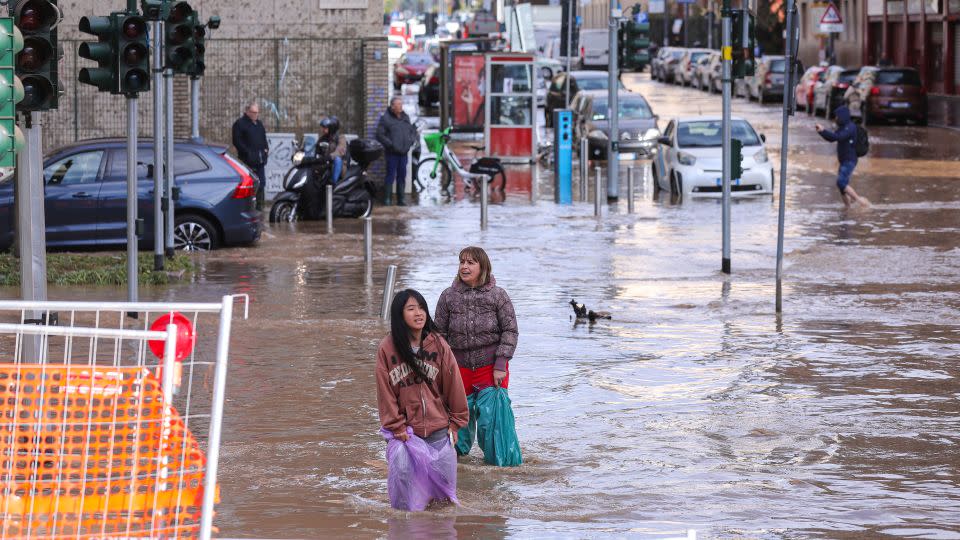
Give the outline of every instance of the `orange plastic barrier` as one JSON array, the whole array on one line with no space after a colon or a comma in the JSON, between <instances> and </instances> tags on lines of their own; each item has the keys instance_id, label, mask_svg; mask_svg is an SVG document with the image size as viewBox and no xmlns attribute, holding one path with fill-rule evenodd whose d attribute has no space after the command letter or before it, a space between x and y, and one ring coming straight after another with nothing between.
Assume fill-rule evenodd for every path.
<instances>
[{"instance_id":1,"label":"orange plastic barrier","mask_svg":"<svg viewBox=\"0 0 960 540\"><path fill-rule=\"evenodd\" d=\"M203 491L204 455L173 406L164 407L160 382L147 369L132 367L102 367L0 363L0 530L8 538L29 538L178 537L191 538L198 535Z\"/></svg>"}]
</instances>

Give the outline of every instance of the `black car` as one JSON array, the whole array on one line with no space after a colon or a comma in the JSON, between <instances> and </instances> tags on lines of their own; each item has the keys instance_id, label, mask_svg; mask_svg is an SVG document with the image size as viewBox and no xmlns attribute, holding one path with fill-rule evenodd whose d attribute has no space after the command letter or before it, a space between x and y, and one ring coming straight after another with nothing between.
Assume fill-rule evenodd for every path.
<instances>
[{"instance_id":1,"label":"black car","mask_svg":"<svg viewBox=\"0 0 960 540\"><path fill-rule=\"evenodd\" d=\"M429 107L439 103L440 97L440 64L433 64L423 74L418 94L418 102L420 106Z\"/></svg>"},{"instance_id":2,"label":"black car","mask_svg":"<svg viewBox=\"0 0 960 540\"><path fill-rule=\"evenodd\" d=\"M571 101L576 94L582 90L590 91L595 90L609 90L609 77L607 71L592 71L571 71L570 88L570 95ZM548 89L545 104L545 113L546 123L548 127L552 126L553 111L567 107L565 90L567 73L561 72L552 79ZM622 82L618 81L619 89L626 90Z\"/></svg>"},{"instance_id":3,"label":"black car","mask_svg":"<svg viewBox=\"0 0 960 540\"><path fill-rule=\"evenodd\" d=\"M122 246L126 244L126 139L112 138L87 140L56 149L44 159L46 241L48 246L57 248ZM209 250L223 245L248 244L260 239L261 218L255 207L255 197L259 179L239 161L226 153L226 146L177 141L174 148L174 207L175 211L174 244L177 250ZM151 139L140 139L138 147L138 216L143 219L144 229L139 246L144 249L152 249L154 236L153 149ZM14 241L14 175L0 179L0 252L9 249Z\"/></svg>"}]
</instances>

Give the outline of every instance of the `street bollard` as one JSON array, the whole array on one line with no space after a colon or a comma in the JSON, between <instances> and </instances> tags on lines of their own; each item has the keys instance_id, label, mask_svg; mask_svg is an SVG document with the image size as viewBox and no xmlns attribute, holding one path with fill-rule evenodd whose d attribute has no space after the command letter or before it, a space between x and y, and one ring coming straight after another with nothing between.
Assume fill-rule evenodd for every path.
<instances>
[{"instance_id":1,"label":"street bollard","mask_svg":"<svg viewBox=\"0 0 960 540\"><path fill-rule=\"evenodd\" d=\"M363 218L364 226L364 260L367 266L372 265L372 243L373 239L372 226L372 217L368 216Z\"/></svg>"},{"instance_id":2,"label":"street bollard","mask_svg":"<svg viewBox=\"0 0 960 540\"><path fill-rule=\"evenodd\" d=\"M595 179L594 194L594 202L595 216L600 217L602 212L601 207L601 167L597 166L595 169L596 175Z\"/></svg>"},{"instance_id":3,"label":"street bollard","mask_svg":"<svg viewBox=\"0 0 960 540\"><path fill-rule=\"evenodd\" d=\"M396 282L397 266L395 265L388 265L387 272L383 292L381 311L381 319L388 320L389 318L390 305L394 295L394 290Z\"/></svg>"},{"instance_id":4,"label":"street bollard","mask_svg":"<svg viewBox=\"0 0 960 540\"><path fill-rule=\"evenodd\" d=\"M327 234L333 234L333 185L326 185L326 214Z\"/></svg>"},{"instance_id":5,"label":"street bollard","mask_svg":"<svg viewBox=\"0 0 960 540\"><path fill-rule=\"evenodd\" d=\"M581 202L585 202L587 199L587 189L589 166L589 155L588 140L582 137L581 141L579 157L580 159L580 184L579 189Z\"/></svg>"},{"instance_id":6,"label":"street bollard","mask_svg":"<svg viewBox=\"0 0 960 540\"><path fill-rule=\"evenodd\" d=\"M628 212L630 214L634 213L634 166L629 166L627 172L627 182Z\"/></svg>"},{"instance_id":7,"label":"street bollard","mask_svg":"<svg viewBox=\"0 0 960 540\"><path fill-rule=\"evenodd\" d=\"M489 177L485 176L480 180L481 198L481 230L486 230L488 223L488 213L489 191Z\"/></svg>"}]
</instances>

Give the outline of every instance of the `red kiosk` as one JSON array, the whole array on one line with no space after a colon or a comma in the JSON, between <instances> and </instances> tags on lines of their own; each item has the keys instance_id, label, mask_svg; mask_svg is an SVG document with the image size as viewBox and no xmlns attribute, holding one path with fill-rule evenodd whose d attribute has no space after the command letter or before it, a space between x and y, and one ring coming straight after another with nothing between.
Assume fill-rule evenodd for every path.
<instances>
[{"instance_id":1,"label":"red kiosk","mask_svg":"<svg viewBox=\"0 0 960 540\"><path fill-rule=\"evenodd\" d=\"M485 97L485 116L484 131L487 155L498 157L504 162L527 163L535 161L537 144L536 135L536 89L534 83L534 55L524 53L498 53L485 54L485 78L486 82L483 86Z\"/></svg>"}]
</instances>

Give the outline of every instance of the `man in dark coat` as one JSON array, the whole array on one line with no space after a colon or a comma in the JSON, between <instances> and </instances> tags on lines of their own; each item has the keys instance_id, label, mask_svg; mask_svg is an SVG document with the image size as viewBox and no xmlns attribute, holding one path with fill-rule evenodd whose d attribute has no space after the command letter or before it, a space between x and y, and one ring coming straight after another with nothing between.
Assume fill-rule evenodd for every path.
<instances>
[{"instance_id":1,"label":"man in dark coat","mask_svg":"<svg viewBox=\"0 0 960 540\"><path fill-rule=\"evenodd\" d=\"M857 126L853 123L849 109L845 106L840 106L835 111L835 117L837 125L837 131L828 130L818 123L814 126L818 134L825 140L837 143L837 153L839 164L839 170L836 184L845 206L849 207L853 204L861 202L861 199L849 184L853 172L857 164L858 158L855 146L855 142L857 135Z\"/></svg>"},{"instance_id":2,"label":"man in dark coat","mask_svg":"<svg viewBox=\"0 0 960 540\"><path fill-rule=\"evenodd\" d=\"M255 100L247 104L241 117L234 122L232 129L232 144L236 149L240 160L257 175L259 181L256 198L256 208L262 211L264 203L264 194L266 180L265 175L265 167L268 157L269 149L264 126L259 120L259 106Z\"/></svg>"},{"instance_id":3,"label":"man in dark coat","mask_svg":"<svg viewBox=\"0 0 960 540\"><path fill-rule=\"evenodd\" d=\"M416 128L412 125L408 116L403 110L403 102L401 97L393 97L390 102L388 110L381 116L376 129L376 139L384 146L386 161L385 196L384 205L391 205L391 194L394 182L396 182L397 206L405 206L403 197L406 180L407 154L416 141L417 133Z\"/></svg>"}]
</instances>

